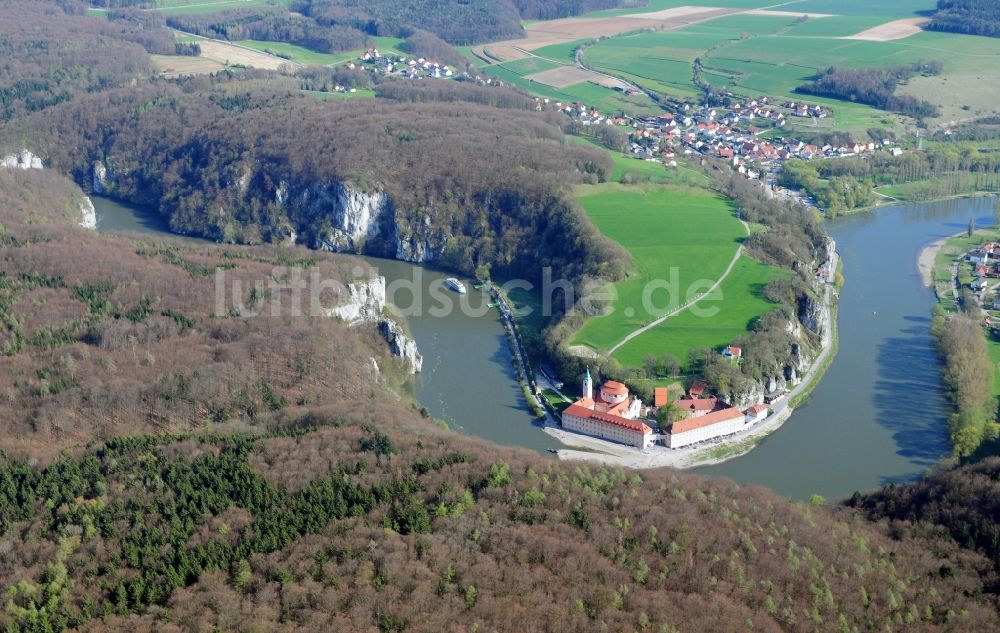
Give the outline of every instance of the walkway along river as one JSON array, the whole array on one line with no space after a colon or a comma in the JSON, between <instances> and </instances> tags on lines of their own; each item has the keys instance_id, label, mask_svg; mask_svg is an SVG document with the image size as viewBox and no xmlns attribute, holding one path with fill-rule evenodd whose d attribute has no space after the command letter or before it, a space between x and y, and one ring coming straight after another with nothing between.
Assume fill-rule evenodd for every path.
<instances>
[{"instance_id":1,"label":"walkway along river","mask_svg":"<svg viewBox=\"0 0 1000 633\"><path fill-rule=\"evenodd\" d=\"M728 476L738 481L763 485L793 497L805 498L814 492L833 499L849 496L853 491L914 478L950 451L945 430L948 407L940 387L940 366L929 337L929 315L934 303L932 291L922 286L916 267L917 254L925 244L963 230L972 216L980 227L993 222L991 197L882 209L875 212L835 220L828 224L844 263L845 284L838 313L840 342L838 354L808 402L800 407L784 425L745 457L694 472ZM525 446L537 450L558 446L526 412L504 332L495 310L480 318L462 315L409 317L410 327L425 358L423 373L413 383L414 394L436 416L457 430L504 444ZM419 270L424 291L448 275L396 261L371 260L389 280L411 278ZM95 197L100 230L115 230L110 215L129 216L127 229L156 230L131 216L135 211Z\"/></svg>"}]
</instances>

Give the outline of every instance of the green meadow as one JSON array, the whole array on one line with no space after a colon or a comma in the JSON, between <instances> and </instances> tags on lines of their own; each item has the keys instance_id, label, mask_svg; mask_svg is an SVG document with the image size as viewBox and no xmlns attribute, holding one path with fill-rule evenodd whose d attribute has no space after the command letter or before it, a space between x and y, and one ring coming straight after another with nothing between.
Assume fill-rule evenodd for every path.
<instances>
[{"instance_id":1,"label":"green meadow","mask_svg":"<svg viewBox=\"0 0 1000 633\"><path fill-rule=\"evenodd\" d=\"M790 275L789 271L760 263L744 254L718 290L693 306L666 320L656 327L636 337L616 351L614 357L625 366L641 367L647 355L662 356L666 353L673 354L686 363L688 350L699 348L720 349L747 332L755 320L776 306L762 297L762 291L767 282L777 277ZM699 316L700 310L710 310L715 313L710 316Z\"/></svg>"},{"instance_id":2,"label":"green meadow","mask_svg":"<svg viewBox=\"0 0 1000 633\"><path fill-rule=\"evenodd\" d=\"M642 186L602 185L592 188L598 192L580 196L580 201L588 216L603 233L623 246L633 256L634 266L628 278L613 285L617 297L609 314L588 320L570 342L575 345L586 345L596 350L607 350L632 331L660 316L685 300L687 291L698 280L709 280L709 285L721 276L729 264L745 233L730 204L705 190L676 186ZM653 293L651 302L658 305L649 312L643 305L643 293L650 281L671 280L673 270L681 299L672 303L665 290Z\"/></svg>"},{"instance_id":3,"label":"green meadow","mask_svg":"<svg viewBox=\"0 0 1000 633\"><path fill-rule=\"evenodd\" d=\"M626 175L630 176L633 183L681 184L695 186L706 186L711 183L705 175L683 164L679 164L677 168L669 168L663 164L661 160L651 161L637 159L631 156L608 150L587 138L574 136L573 140L606 152L612 159L615 166L610 181L616 183L620 183Z\"/></svg>"},{"instance_id":4,"label":"green meadow","mask_svg":"<svg viewBox=\"0 0 1000 633\"><path fill-rule=\"evenodd\" d=\"M236 44L289 59L293 61L305 64L327 65L349 60L357 57L357 52L347 52L336 54L320 53L304 47L283 42L279 42L252 40L242 40L233 42Z\"/></svg>"}]
</instances>

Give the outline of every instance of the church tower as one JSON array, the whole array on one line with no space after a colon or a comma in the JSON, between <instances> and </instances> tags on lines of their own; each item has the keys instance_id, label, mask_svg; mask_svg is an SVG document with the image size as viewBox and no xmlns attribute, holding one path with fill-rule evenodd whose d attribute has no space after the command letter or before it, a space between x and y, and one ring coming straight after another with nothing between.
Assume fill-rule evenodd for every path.
<instances>
[{"instance_id":1,"label":"church tower","mask_svg":"<svg viewBox=\"0 0 1000 633\"><path fill-rule=\"evenodd\" d=\"M593 398L593 383L591 375L588 367L584 376L582 386L582 398Z\"/></svg>"}]
</instances>

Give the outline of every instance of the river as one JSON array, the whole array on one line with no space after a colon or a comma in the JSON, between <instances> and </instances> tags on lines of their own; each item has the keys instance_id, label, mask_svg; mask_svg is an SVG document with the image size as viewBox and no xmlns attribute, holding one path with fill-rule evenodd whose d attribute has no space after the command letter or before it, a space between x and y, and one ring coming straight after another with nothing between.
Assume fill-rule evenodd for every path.
<instances>
[{"instance_id":1,"label":"river","mask_svg":"<svg viewBox=\"0 0 1000 633\"><path fill-rule=\"evenodd\" d=\"M496 309L484 310L485 316L470 316L458 308L443 316L433 316L429 311L436 305L429 289L451 275L429 268L392 260L366 258L386 279L390 300L395 289L395 302L411 313L404 315L424 359L423 371L412 379L408 386L420 403L428 409L432 417L444 421L454 430L505 445L526 447L539 451L560 446L559 442L543 432L526 409L514 371L512 356ZM92 196L97 216L97 229L104 232L128 231L163 234L169 231L168 225L153 213L106 198ZM471 280L464 280L469 291L468 306L474 310L482 306L481 295L472 288ZM422 291L423 305L419 310L411 310L414 295L406 288L411 282ZM448 294L456 301L459 296Z\"/></svg>"},{"instance_id":2,"label":"river","mask_svg":"<svg viewBox=\"0 0 1000 633\"><path fill-rule=\"evenodd\" d=\"M832 220L828 225L843 258L845 280L838 314L839 352L807 403L796 410L783 427L746 456L695 472L729 477L740 482L763 485L783 495L803 499L814 493L834 500L884 484L912 480L950 451L945 429L948 409L940 384L940 365L929 338L929 315L935 301L931 290L922 286L915 263L920 250L933 240L962 231L973 215L980 227L993 223L993 198L977 198L918 205L889 207L874 212ZM501 325L495 310L482 317L468 316L458 309L445 316L432 316L427 309L406 318L425 360L423 369L410 385L418 401L455 430L506 445L518 445L540 451L558 445L526 413ZM163 231L166 227L138 210L95 196L99 230ZM448 274L397 261L370 259L390 285L399 280L415 279L425 295ZM397 295L397 303L409 305L410 299L405 292Z\"/></svg>"},{"instance_id":3,"label":"river","mask_svg":"<svg viewBox=\"0 0 1000 633\"><path fill-rule=\"evenodd\" d=\"M929 336L930 313L936 301L932 289L923 287L916 265L918 254L929 242L964 230L973 215L978 226L992 225L994 198L972 198L917 205L887 207L871 213L834 219L827 224L842 257L845 281L838 310L839 351L808 402L796 410L786 424L747 455L724 464L695 471L702 474L723 475L740 482L763 485L779 493L801 499L815 493L834 500L888 483L910 481L951 451L945 428L949 407L941 388L940 363Z\"/></svg>"}]
</instances>

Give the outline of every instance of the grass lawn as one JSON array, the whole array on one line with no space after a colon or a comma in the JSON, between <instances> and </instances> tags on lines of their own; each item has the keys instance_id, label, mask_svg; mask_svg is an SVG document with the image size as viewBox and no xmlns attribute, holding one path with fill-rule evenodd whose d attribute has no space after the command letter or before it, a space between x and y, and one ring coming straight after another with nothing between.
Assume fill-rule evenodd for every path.
<instances>
[{"instance_id":1,"label":"grass lawn","mask_svg":"<svg viewBox=\"0 0 1000 633\"><path fill-rule=\"evenodd\" d=\"M603 233L626 248L634 259L634 268L628 278L613 285L617 296L611 313L590 319L574 336L570 343L587 345L597 350L607 350L629 333L684 302L693 283L700 280L714 281L724 272L744 235L743 227L736 218L729 203L704 190L674 186L609 185L582 188L580 201L588 216ZM655 280L676 281L676 289L661 289L651 295L649 311L643 305L643 295L648 283Z\"/></svg>"},{"instance_id":2,"label":"grass lawn","mask_svg":"<svg viewBox=\"0 0 1000 633\"><path fill-rule=\"evenodd\" d=\"M303 93L308 94L320 100L343 100L355 98L372 98L376 95L374 90L360 88L353 93L345 92L329 92L302 90Z\"/></svg>"},{"instance_id":3,"label":"grass lawn","mask_svg":"<svg viewBox=\"0 0 1000 633\"><path fill-rule=\"evenodd\" d=\"M765 284L773 278L790 275L788 271L760 263L747 256L743 256L720 287L715 297L708 297L695 306L703 309L718 308L713 316L697 316L690 308L670 318L660 325L634 339L617 351L613 356L625 366L642 367L645 355L661 356L666 353L672 353L686 363L689 349L704 347L714 349L720 349L748 331L753 321L776 306L762 297L762 291Z\"/></svg>"},{"instance_id":4,"label":"grass lawn","mask_svg":"<svg viewBox=\"0 0 1000 633\"><path fill-rule=\"evenodd\" d=\"M989 334L986 334L987 350L995 369L992 393L995 397L1000 397L1000 341Z\"/></svg>"}]
</instances>

